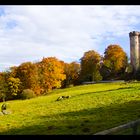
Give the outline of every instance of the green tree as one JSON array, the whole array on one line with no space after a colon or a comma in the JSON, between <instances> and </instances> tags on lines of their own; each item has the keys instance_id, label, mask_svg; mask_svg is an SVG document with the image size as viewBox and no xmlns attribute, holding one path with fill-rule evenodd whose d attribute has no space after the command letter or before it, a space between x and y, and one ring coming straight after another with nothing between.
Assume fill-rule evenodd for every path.
<instances>
[{"instance_id":1,"label":"green tree","mask_svg":"<svg viewBox=\"0 0 140 140\"><path fill-rule=\"evenodd\" d=\"M139 80L135 77L138 75L134 75L133 67L132 67L131 63L127 63L129 64L127 65L125 71L125 75L124 80L128 81L134 79L136 79ZM136 74L137 74L137 73L136 72Z\"/></svg>"},{"instance_id":2,"label":"green tree","mask_svg":"<svg viewBox=\"0 0 140 140\"><path fill-rule=\"evenodd\" d=\"M81 59L81 70L80 77L81 81L98 81L102 80L102 76L100 74L99 69L100 71L100 66L101 58L100 53L99 55L96 51L92 50L91 50L86 52L85 51L84 55Z\"/></svg>"}]
</instances>

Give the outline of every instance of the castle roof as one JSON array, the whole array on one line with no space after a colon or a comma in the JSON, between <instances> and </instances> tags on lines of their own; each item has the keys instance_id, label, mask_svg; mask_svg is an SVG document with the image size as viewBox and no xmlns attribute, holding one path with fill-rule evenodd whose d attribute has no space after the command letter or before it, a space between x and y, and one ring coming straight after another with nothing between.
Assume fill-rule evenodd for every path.
<instances>
[{"instance_id":1,"label":"castle roof","mask_svg":"<svg viewBox=\"0 0 140 140\"><path fill-rule=\"evenodd\" d=\"M137 31L133 31L129 33L129 36L139 36L140 34L140 32Z\"/></svg>"}]
</instances>

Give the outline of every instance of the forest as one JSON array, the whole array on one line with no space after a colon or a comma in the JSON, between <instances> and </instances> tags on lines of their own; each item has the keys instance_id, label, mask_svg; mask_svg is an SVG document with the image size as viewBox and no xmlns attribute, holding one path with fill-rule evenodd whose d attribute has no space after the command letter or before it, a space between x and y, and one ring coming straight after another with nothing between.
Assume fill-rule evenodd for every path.
<instances>
[{"instance_id":1,"label":"forest","mask_svg":"<svg viewBox=\"0 0 140 140\"><path fill-rule=\"evenodd\" d=\"M53 89L64 88L73 86L80 85L84 82L89 81L93 81L97 82L103 80L118 80L122 79L125 80L138 79L140 74L134 74L133 70L128 60L128 57L120 45L113 44L115 45L110 45L104 50L104 55L101 55L97 52L93 50L90 50L84 53L82 57L80 58L80 62L75 62L67 63L54 57L46 57L48 58L43 57L41 61L33 63L34 62L25 62L17 66L12 66L7 70L0 73L0 99L1 101L17 99L27 99L32 98L37 96L49 94Z\"/></svg>"}]
</instances>

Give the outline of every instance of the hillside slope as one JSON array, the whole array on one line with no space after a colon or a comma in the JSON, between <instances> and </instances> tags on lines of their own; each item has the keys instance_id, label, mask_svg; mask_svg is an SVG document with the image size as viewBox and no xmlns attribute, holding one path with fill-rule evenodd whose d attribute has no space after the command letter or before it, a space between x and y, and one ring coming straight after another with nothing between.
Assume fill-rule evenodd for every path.
<instances>
[{"instance_id":1,"label":"hillside slope","mask_svg":"<svg viewBox=\"0 0 140 140\"><path fill-rule=\"evenodd\" d=\"M131 83L127 84L119 83L102 83L96 84L79 86L63 89L59 89L55 90L47 95L27 100L23 100L7 101L8 106L8 110L12 111L12 114L0 116L0 134L16 135L20 135L20 134L24 135L28 134L45 135L65 134L80 135L91 134L123 124L136 119L140 118L140 83ZM59 101L55 101L59 96L63 96L65 95L70 95L71 98Z\"/></svg>"}]
</instances>

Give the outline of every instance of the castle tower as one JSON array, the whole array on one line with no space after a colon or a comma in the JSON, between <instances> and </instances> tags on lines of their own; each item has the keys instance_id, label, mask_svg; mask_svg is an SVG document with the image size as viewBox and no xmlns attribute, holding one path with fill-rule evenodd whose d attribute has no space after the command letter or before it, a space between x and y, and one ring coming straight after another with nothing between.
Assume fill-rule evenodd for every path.
<instances>
[{"instance_id":1,"label":"castle tower","mask_svg":"<svg viewBox=\"0 0 140 140\"><path fill-rule=\"evenodd\" d=\"M130 40L130 52L131 64L135 72L140 68L140 32L132 31L134 32L130 32L129 34Z\"/></svg>"}]
</instances>

